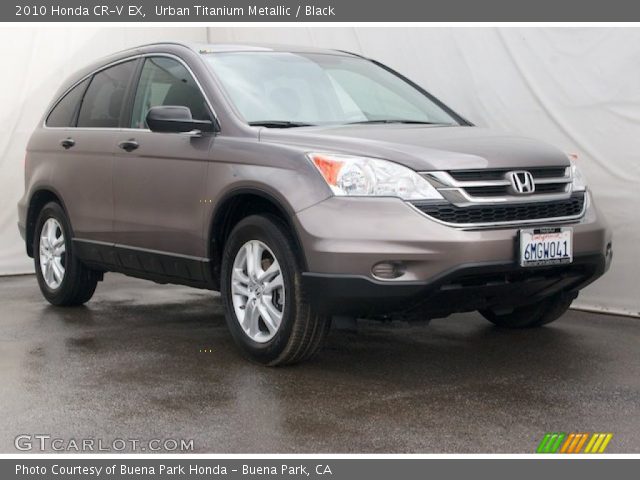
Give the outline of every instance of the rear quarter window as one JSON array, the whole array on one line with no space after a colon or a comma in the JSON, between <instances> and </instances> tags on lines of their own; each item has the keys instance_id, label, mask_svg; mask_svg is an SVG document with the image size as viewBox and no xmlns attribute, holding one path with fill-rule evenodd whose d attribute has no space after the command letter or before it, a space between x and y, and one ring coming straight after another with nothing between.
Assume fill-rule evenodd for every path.
<instances>
[{"instance_id":1,"label":"rear quarter window","mask_svg":"<svg viewBox=\"0 0 640 480\"><path fill-rule=\"evenodd\" d=\"M81 101L90 79L85 79L68 92L55 106L51 111L47 118L46 123L47 127L71 127L75 122L75 117Z\"/></svg>"}]
</instances>

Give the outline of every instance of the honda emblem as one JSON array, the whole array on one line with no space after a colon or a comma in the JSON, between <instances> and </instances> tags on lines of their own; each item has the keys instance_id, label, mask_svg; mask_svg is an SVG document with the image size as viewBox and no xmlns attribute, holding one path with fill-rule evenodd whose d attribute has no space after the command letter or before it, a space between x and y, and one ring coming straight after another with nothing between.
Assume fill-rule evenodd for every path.
<instances>
[{"instance_id":1,"label":"honda emblem","mask_svg":"<svg viewBox=\"0 0 640 480\"><path fill-rule=\"evenodd\" d=\"M534 179L531 173L527 171L513 171L508 173L508 179L509 179L514 193L522 195L525 194L531 194L535 192L535 184Z\"/></svg>"}]
</instances>

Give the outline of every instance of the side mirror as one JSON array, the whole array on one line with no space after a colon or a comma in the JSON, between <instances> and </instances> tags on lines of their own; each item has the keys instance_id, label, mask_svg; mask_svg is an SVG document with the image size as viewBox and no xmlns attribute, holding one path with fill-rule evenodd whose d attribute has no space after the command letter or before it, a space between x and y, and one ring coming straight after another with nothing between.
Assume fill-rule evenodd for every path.
<instances>
[{"instance_id":1,"label":"side mirror","mask_svg":"<svg viewBox=\"0 0 640 480\"><path fill-rule=\"evenodd\" d=\"M183 106L168 106L158 106L150 108L146 117L146 122L151 131L155 132L174 133L179 133L190 132L196 130L202 132L212 132L215 130L213 122L209 120L193 120L190 108Z\"/></svg>"}]
</instances>

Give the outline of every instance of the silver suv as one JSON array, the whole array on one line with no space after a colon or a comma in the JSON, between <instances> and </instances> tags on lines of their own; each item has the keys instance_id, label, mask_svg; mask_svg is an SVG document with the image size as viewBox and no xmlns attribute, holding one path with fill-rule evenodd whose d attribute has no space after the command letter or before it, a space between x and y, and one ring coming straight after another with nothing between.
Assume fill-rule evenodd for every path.
<instances>
[{"instance_id":1,"label":"silver suv","mask_svg":"<svg viewBox=\"0 0 640 480\"><path fill-rule=\"evenodd\" d=\"M542 325L561 317L581 289L608 270L612 253L610 232L596 208L579 170L564 153L537 141L476 127L410 80L374 60L339 51L242 45L187 45L169 43L144 46L113 55L79 71L64 83L29 142L26 159L26 190L19 204L19 227L29 255L33 257L42 294L54 305L77 305L88 301L105 272L114 271L163 283L173 283L220 291L232 337L251 360L270 365L294 363L308 358L318 350L335 315L377 318L432 318L475 309L497 326L521 328Z\"/></svg>"}]
</instances>

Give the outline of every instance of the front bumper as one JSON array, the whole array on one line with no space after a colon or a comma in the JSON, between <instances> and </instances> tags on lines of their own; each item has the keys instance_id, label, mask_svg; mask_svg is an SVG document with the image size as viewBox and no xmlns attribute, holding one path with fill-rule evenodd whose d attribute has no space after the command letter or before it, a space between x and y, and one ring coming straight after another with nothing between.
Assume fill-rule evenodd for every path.
<instances>
[{"instance_id":1,"label":"front bumper","mask_svg":"<svg viewBox=\"0 0 640 480\"><path fill-rule=\"evenodd\" d=\"M384 282L359 276L303 273L305 290L309 299L320 310L335 314L348 314L372 317L385 316L390 314L421 318L438 318L457 312L473 311L496 307L517 306L535 302L543 298L563 292L576 296L578 291L602 275L608 267L607 259L602 254L576 256L572 265L523 269L513 263L464 265L436 278L423 282Z\"/></svg>"},{"instance_id":2,"label":"front bumper","mask_svg":"<svg viewBox=\"0 0 640 480\"><path fill-rule=\"evenodd\" d=\"M401 200L392 198L356 198L332 197L296 214L296 226L305 254L308 270L304 275L307 294L318 306L337 313L345 312L356 313L411 310L426 300L435 315L474 310L497 304L523 304L560 291L577 291L603 274L609 267L611 255L611 232L590 200L584 215L579 221L565 224L573 228L574 262L568 266L523 269L518 266L516 259L519 228L464 230L443 225L422 214ZM392 280L376 279L371 272L372 267L381 261L402 262L406 268L403 276ZM462 278L465 288L457 288Z\"/></svg>"}]
</instances>

